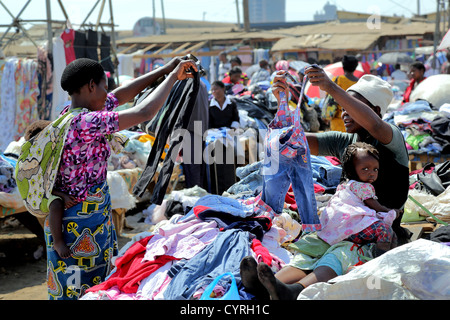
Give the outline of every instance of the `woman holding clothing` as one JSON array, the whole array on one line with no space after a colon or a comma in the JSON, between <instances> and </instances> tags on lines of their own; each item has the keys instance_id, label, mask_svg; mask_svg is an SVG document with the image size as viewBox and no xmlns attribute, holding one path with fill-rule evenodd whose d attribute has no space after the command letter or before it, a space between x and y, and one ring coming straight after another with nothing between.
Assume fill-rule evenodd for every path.
<instances>
[{"instance_id":1,"label":"woman holding clothing","mask_svg":"<svg viewBox=\"0 0 450 320\"><path fill-rule=\"evenodd\" d=\"M116 233L111 218L111 202L107 182L107 163L113 145L111 135L153 118L166 100L174 83L192 76L191 68L197 71L195 63L189 60L183 61L179 58L175 58L166 65L138 78L108 93L107 78L101 65L93 60L82 58L72 62L65 68L61 80L61 87L71 95L71 104L65 107L61 114L70 117L53 189L67 194L76 198L77 204L65 210L62 225L64 240L71 250L70 258L61 258L55 250L48 221L45 226L47 249L47 279L49 299L78 299L90 287L103 281L111 269L111 260L117 253ZM144 100L132 108L117 112L113 111L114 108L133 99L137 94L162 76L167 76L163 82Z\"/></svg>"}]
</instances>

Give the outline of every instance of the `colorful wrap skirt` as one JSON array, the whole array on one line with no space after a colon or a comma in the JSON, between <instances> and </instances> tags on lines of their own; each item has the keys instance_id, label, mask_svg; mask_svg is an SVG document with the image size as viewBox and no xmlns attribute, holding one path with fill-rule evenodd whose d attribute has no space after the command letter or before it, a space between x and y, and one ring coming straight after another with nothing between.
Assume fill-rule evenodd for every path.
<instances>
[{"instance_id":1,"label":"colorful wrap skirt","mask_svg":"<svg viewBox=\"0 0 450 320\"><path fill-rule=\"evenodd\" d=\"M118 251L117 238L112 218L111 200L107 181L91 188L85 201L65 210L62 224L64 241L71 251L72 257L65 259L60 258L53 246L53 238L51 234L47 217L44 228L47 253L47 276L48 298L52 300L76 300L82 296L85 290L105 280L112 267L111 257L117 256Z\"/></svg>"}]
</instances>

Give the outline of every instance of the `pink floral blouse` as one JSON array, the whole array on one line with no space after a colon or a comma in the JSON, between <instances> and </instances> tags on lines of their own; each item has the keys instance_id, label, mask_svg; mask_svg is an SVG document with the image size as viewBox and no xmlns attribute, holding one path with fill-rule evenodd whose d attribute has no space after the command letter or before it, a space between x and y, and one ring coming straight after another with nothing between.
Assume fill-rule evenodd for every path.
<instances>
[{"instance_id":1,"label":"pink floral blouse","mask_svg":"<svg viewBox=\"0 0 450 320\"><path fill-rule=\"evenodd\" d=\"M106 180L107 176L107 164L111 151L105 135L119 131L119 127L118 112L111 111L118 106L118 101L114 94L109 93L105 102L105 108L101 111L82 112L74 117L71 123L67 134L64 148L62 154L59 171L57 175L54 188L68 194L76 197L79 202L84 201L90 188ZM69 109L71 105L67 105L60 114L66 113Z\"/></svg>"}]
</instances>

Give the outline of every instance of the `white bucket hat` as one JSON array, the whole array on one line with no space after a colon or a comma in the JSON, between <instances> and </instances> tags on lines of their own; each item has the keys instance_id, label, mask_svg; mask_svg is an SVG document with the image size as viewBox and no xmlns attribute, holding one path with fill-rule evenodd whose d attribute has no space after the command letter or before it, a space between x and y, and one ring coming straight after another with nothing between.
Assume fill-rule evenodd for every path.
<instances>
[{"instance_id":1,"label":"white bucket hat","mask_svg":"<svg viewBox=\"0 0 450 320\"><path fill-rule=\"evenodd\" d=\"M347 89L347 92L353 91L358 93L366 99L374 106L379 106L380 108L381 116L383 116L392 100L394 95L393 94L391 85L387 82L376 76L372 75L363 75L359 80L359 81Z\"/></svg>"}]
</instances>

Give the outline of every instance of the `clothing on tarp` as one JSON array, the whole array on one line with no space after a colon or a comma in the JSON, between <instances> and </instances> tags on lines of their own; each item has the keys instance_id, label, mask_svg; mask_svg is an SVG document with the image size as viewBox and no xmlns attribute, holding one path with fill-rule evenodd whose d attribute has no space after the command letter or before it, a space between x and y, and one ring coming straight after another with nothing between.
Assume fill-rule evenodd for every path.
<instances>
[{"instance_id":1,"label":"clothing on tarp","mask_svg":"<svg viewBox=\"0 0 450 320\"><path fill-rule=\"evenodd\" d=\"M201 205L197 205L193 207L194 213L199 220L206 221L215 221L221 231L232 229L239 229L243 231L247 231L255 235L258 240L262 241L265 232L266 232L270 229L272 225L272 221L269 217L259 216L242 218L222 211L220 207L218 208L210 207Z\"/></svg>"},{"instance_id":2,"label":"clothing on tarp","mask_svg":"<svg viewBox=\"0 0 450 320\"><path fill-rule=\"evenodd\" d=\"M240 261L246 256L250 255L250 235L248 232L235 229L230 229L218 234L215 240L189 260L184 264L178 263L169 271L169 275L173 277L164 293L165 300L187 300L191 298L195 292L211 283L216 277L221 275L226 272L232 273L238 284L241 280L240 273Z\"/></svg>"},{"instance_id":3,"label":"clothing on tarp","mask_svg":"<svg viewBox=\"0 0 450 320\"><path fill-rule=\"evenodd\" d=\"M149 236L136 242L127 250L125 254L117 259L116 263L117 270L105 281L88 289L86 292L94 292L100 290L106 290L116 286L123 292L128 293L135 293L139 287L140 282L164 265L168 262L179 259L166 255L156 257L155 260L149 261L145 261L144 258L147 244L153 236Z\"/></svg>"}]
</instances>

